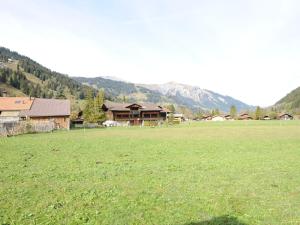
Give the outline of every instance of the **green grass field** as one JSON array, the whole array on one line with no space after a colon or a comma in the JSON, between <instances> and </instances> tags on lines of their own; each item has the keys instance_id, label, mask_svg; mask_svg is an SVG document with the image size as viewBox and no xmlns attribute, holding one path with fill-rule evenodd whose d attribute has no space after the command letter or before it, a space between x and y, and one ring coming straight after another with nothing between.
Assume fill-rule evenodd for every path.
<instances>
[{"instance_id":1,"label":"green grass field","mask_svg":"<svg viewBox=\"0 0 300 225\"><path fill-rule=\"evenodd\" d=\"M243 225L258 224L274 225L279 224L300 224L300 122L261 121L263 122L227 122L221 123L201 122L170 127L152 128L116 128L64 131L45 134L32 134L0 139L0 224L166 224L192 225L225 224Z\"/></svg>"}]
</instances>

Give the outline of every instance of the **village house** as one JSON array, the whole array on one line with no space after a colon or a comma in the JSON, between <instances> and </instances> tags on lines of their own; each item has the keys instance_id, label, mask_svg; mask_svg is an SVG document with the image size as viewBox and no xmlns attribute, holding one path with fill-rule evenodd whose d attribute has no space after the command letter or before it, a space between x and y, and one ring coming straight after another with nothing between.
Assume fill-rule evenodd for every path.
<instances>
[{"instance_id":1,"label":"village house","mask_svg":"<svg viewBox=\"0 0 300 225\"><path fill-rule=\"evenodd\" d=\"M263 117L263 120L271 120L270 116L266 115Z\"/></svg>"},{"instance_id":2,"label":"village house","mask_svg":"<svg viewBox=\"0 0 300 225\"><path fill-rule=\"evenodd\" d=\"M279 115L278 118L280 120L293 120L293 116L291 114L285 113L283 113Z\"/></svg>"},{"instance_id":3,"label":"village house","mask_svg":"<svg viewBox=\"0 0 300 225\"><path fill-rule=\"evenodd\" d=\"M225 114L227 115L224 115L225 120L231 120L231 121L235 119L229 114Z\"/></svg>"},{"instance_id":4,"label":"village house","mask_svg":"<svg viewBox=\"0 0 300 225\"><path fill-rule=\"evenodd\" d=\"M39 123L54 122L54 129L69 129L70 125L70 100L52 99L46 99L26 97L0 97L0 122L16 122L21 120L25 120L34 123Z\"/></svg>"},{"instance_id":5,"label":"village house","mask_svg":"<svg viewBox=\"0 0 300 225\"><path fill-rule=\"evenodd\" d=\"M203 115L202 118L203 121L208 121L212 120L212 116L210 115Z\"/></svg>"},{"instance_id":6,"label":"village house","mask_svg":"<svg viewBox=\"0 0 300 225\"><path fill-rule=\"evenodd\" d=\"M177 123L181 123L186 120L183 114L181 113L174 113L173 116L173 122Z\"/></svg>"},{"instance_id":7,"label":"village house","mask_svg":"<svg viewBox=\"0 0 300 225\"><path fill-rule=\"evenodd\" d=\"M253 118L247 113L243 113L239 115L238 119L241 120L253 120Z\"/></svg>"},{"instance_id":8,"label":"village house","mask_svg":"<svg viewBox=\"0 0 300 225\"><path fill-rule=\"evenodd\" d=\"M106 100L102 107L102 108L106 115L106 119L116 121L122 124L135 125L157 125L167 119L168 110L158 105L153 104L149 103L140 103L142 104L134 103L118 103L107 101Z\"/></svg>"}]
</instances>

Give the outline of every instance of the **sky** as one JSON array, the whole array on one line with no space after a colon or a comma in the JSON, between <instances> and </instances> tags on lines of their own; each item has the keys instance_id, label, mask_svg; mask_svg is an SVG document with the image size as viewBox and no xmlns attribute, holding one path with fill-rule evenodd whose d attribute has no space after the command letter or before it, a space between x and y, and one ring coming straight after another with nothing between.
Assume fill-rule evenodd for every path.
<instances>
[{"instance_id":1,"label":"sky","mask_svg":"<svg viewBox=\"0 0 300 225\"><path fill-rule=\"evenodd\" d=\"M300 1L296 0L143 0L80 0L9 0L0 0L0 46L6 47L29 57L52 70L73 76L95 77L100 76L115 76L127 81L138 83L165 83L170 81L193 85L236 98L252 105L268 106L273 104L292 90L300 86Z\"/></svg>"}]
</instances>

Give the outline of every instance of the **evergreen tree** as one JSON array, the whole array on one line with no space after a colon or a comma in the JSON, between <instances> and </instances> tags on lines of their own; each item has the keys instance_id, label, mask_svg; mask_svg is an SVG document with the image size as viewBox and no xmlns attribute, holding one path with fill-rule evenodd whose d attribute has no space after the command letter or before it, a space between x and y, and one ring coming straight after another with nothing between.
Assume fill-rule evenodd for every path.
<instances>
[{"instance_id":1,"label":"evergreen tree","mask_svg":"<svg viewBox=\"0 0 300 225\"><path fill-rule=\"evenodd\" d=\"M258 105L256 108L255 114L255 118L256 120L260 120L262 117L262 111L260 107Z\"/></svg>"},{"instance_id":2,"label":"evergreen tree","mask_svg":"<svg viewBox=\"0 0 300 225\"><path fill-rule=\"evenodd\" d=\"M94 117L94 121L97 122L103 122L105 119L105 115L102 109L102 104L103 106L105 98L104 95L105 97L104 91L102 88L98 93L94 101L94 113L93 111L94 116L92 117Z\"/></svg>"},{"instance_id":3,"label":"evergreen tree","mask_svg":"<svg viewBox=\"0 0 300 225\"><path fill-rule=\"evenodd\" d=\"M95 122L94 113L94 98L93 93L92 91L88 91L86 98L86 103L85 107L83 111L83 114L85 122L91 123Z\"/></svg>"},{"instance_id":4,"label":"evergreen tree","mask_svg":"<svg viewBox=\"0 0 300 225\"><path fill-rule=\"evenodd\" d=\"M236 118L237 114L237 110L235 106L233 104L230 109L230 115L232 118Z\"/></svg>"}]
</instances>

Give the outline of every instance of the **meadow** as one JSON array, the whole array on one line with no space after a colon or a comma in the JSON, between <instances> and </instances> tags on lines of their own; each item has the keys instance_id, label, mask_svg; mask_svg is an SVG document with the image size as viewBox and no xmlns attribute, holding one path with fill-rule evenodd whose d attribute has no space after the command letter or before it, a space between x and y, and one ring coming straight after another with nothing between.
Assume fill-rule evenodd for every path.
<instances>
[{"instance_id":1,"label":"meadow","mask_svg":"<svg viewBox=\"0 0 300 225\"><path fill-rule=\"evenodd\" d=\"M241 225L264 224L269 225L283 224L292 225L300 224L300 121L237 121L235 122L194 122L175 126L150 128L145 127L115 128L60 131L51 133L22 135L8 138L0 138L0 224L163 224L194 225L222 225L226 224Z\"/></svg>"}]
</instances>

